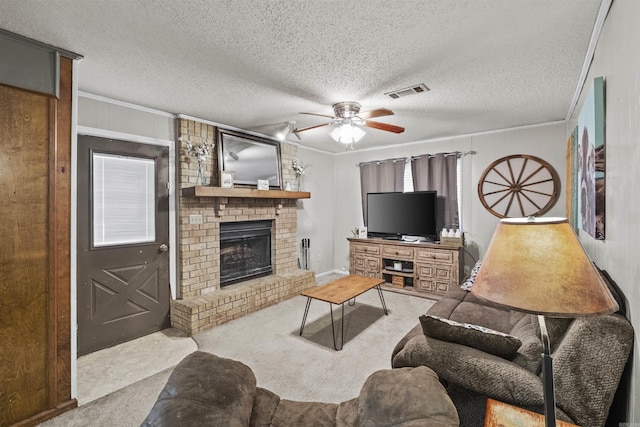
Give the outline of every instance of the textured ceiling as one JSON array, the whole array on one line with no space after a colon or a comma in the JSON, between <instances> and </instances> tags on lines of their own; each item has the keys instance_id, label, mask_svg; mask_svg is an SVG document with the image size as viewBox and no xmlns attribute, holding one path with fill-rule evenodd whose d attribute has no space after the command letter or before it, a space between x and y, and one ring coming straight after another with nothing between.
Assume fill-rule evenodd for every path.
<instances>
[{"instance_id":1,"label":"textured ceiling","mask_svg":"<svg viewBox=\"0 0 640 427\"><path fill-rule=\"evenodd\" d=\"M392 109L396 115L374 119L407 128L402 135L371 129L355 148L367 148L563 120L567 115L578 81L601 0L421 0L417 1L219 0L0 0L0 28L84 55L79 65L79 90L168 112L184 114L248 130L274 134L278 125L293 119L299 128L324 123L324 118L298 114L308 112L332 115L331 104L341 101L359 101L363 111L379 108ZM301 133L303 145L339 153L345 148L328 137L330 126ZM393 100L383 93L421 83L428 85L430 92Z\"/></svg>"}]
</instances>

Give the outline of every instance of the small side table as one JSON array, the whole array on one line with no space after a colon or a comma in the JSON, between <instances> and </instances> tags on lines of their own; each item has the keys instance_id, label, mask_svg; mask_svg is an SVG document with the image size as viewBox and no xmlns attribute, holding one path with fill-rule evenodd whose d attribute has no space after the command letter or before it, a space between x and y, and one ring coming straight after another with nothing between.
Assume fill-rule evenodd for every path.
<instances>
[{"instance_id":1,"label":"small side table","mask_svg":"<svg viewBox=\"0 0 640 427\"><path fill-rule=\"evenodd\" d=\"M491 399L487 399L487 406L484 427L545 427L544 415L533 412ZM556 427L579 427L574 424L558 420L556 420Z\"/></svg>"}]
</instances>

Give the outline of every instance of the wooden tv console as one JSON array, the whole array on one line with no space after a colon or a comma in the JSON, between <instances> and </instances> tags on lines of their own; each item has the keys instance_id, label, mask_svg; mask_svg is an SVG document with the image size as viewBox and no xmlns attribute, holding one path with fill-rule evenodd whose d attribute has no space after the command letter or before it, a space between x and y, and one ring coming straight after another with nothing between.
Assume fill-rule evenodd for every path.
<instances>
[{"instance_id":1,"label":"wooden tv console","mask_svg":"<svg viewBox=\"0 0 640 427\"><path fill-rule=\"evenodd\" d=\"M348 238L350 246L350 273L368 277L383 278L388 284L382 286L387 290L410 294L423 297L438 299L444 295L450 287L459 285L463 275L463 246L428 243L405 242L401 241L376 238ZM400 269L395 268L398 262L402 264Z\"/></svg>"}]
</instances>

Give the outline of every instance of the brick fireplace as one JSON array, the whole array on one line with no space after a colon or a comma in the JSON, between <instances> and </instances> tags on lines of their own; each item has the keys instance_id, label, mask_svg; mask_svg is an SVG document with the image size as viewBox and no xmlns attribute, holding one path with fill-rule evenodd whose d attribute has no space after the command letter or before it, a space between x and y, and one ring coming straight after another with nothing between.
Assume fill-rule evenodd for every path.
<instances>
[{"instance_id":1,"label":"brick fireplace","mask_svg":"<svg viewBox=\"0 0 640 427\"><path fill-rule=\"evenodd\" d=\"M172 303L171 318L172 326L191 334L218 325L297 295L301 291L315 285L315 277L313 272L298 269L296 243L297 219L296 199L275 197L287 194L280 192L258 192L215 188L218 181L218 171L216 151L204 164L205 177L210 177L213 187L205 187L200 191L187 187L194 187L196 182L197 166L196 160L187 155L184 141L189 140L196 145L204 142L215 143L216 130L214 126L189 119L177 118L178 137L182 137L178 175L181 190L178 201L179 211L179 298ZM251 221L268 221L271 226L271 258L272 274L220 287L221 264L220 241L220 224L225 223L239 224ZM293 181L295 177L290 165L297 153L296 145L281 144L281 160L283 181ZM202 218L202 224L191 224L189 218L194 215ZM273 199L265 194L276 194Z\"/></svg>"},{"instance_id":2,"label":"brick fireplace","mask_svg":"<svg viewBox=\"0 0 640 427\"><path fill-rule=\"evenodd\" d=\"M273 272L271 261L272 255L272 221L268 220L255 221L227 222L220 223L220 284L221 288L243 281L272 274Z\"/></svg>"}]
</instances>

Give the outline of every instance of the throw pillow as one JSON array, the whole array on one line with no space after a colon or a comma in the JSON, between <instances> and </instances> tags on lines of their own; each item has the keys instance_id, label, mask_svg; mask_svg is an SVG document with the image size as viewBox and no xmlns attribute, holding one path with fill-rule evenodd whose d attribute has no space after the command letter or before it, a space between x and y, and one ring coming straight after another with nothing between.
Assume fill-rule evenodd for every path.
<instances>
[{"instance_id":1,"label":"throw pillow","mask_svg":"<svg viewBox=\"0 0 640 427\"><path fill-rule=\"evenodd\" d=\"M462 290L470 291L474 282L476 276L479 270L481 265L481 261L477 261L472 270L470 274L464 281L460 286Z\"/></svg>"},{"instance_id":2,"label":"throw pillow","mask_svg":"<svg viewBox=\"0 0 640 427\"><path fill-rule=\"evenodd\" d=\"M518 348L523 344L517 337L476 325L456 322L451 320L431 315L423 315L419 317L423 332L426 336L441 340L469 346L500 357L511 360L516 356Z\"/></svg>"}]
</instances>

